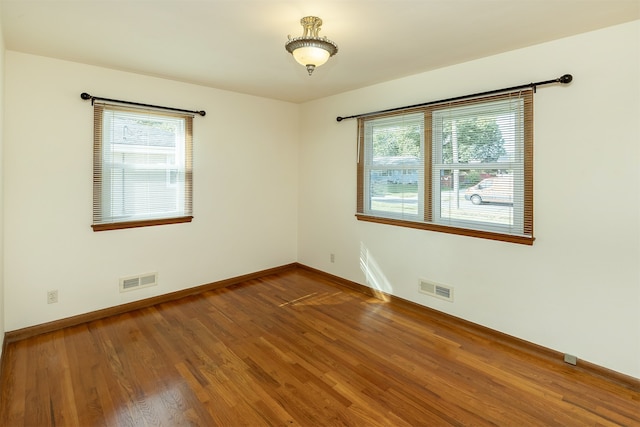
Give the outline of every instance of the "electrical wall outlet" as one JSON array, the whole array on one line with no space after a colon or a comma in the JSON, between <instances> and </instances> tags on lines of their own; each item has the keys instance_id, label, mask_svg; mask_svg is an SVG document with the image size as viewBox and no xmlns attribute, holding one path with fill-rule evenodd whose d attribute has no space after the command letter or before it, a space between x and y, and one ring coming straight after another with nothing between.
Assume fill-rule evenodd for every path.
<instances>
[{"instance_id":1,"label":"electrical wall outlet","mask_svg":"<svg viewBox=\"0 0 640 427\"><path fill-rule=\"evenodd\" d=\"M47 302L48 304L57 303L58 301L58 290L51 290L47 292Z\"/></svg>"},{"instance_id":2,"label":"electrical wall outlet","mask_svg":"<svg viewBox=\"0 0 640 427\"><path fill-rule=\"evenodd\" d=\"M335 263L335 254L331 253L330 256L330 261L331 263Z\"/></svg>"}]
</instances>

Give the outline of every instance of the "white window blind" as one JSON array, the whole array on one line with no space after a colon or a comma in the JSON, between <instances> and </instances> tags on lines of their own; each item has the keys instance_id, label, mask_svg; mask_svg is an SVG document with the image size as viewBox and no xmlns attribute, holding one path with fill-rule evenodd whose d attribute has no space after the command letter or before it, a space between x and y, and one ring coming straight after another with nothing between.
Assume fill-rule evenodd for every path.
<instances>
[{"instance_id":1,"label":"white window blind","mask_svg":"<svg viewBox=\"0 0 640 427\"><path fill-rule=\"evenodd\" d=\"M97 231L109 229L133 227L191 221L192 215L192 116L124 106L96 103L94 107L94 179L93 228Z\"/></svg>"},{"instance_id":2,"label":"white window blind","mask_svg":"<svg viewBox=\"0 0 640 427\"><path fill-rule=\"evenodd\" d=\"M433 204L433 222L445 225L493 231L524 236L524 99L516 93L504 99L434 109L431 113L433 162L432 166Z\"/></svg>"}]
</instances>

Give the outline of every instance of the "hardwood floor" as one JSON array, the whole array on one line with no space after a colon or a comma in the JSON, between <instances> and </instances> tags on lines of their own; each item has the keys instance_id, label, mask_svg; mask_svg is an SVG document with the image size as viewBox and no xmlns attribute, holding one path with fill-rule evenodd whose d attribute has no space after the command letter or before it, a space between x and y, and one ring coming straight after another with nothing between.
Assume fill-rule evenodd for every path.
<instances>
[{"instance_id":1,"label":"hardwood floor","mask_svg":"<svg viewBox=\"0 0 640 427\"><path fill-rule=\"evenodd\" d=\"M380 301L335 284L314 272L298 268L217 290L9 343L3 356L2 399L0 406L0 426L265 426L492 426L640 426L640 390L635 386L612 381L552 359L516 347L409 304Z\"/></svg>"}]
</instances>

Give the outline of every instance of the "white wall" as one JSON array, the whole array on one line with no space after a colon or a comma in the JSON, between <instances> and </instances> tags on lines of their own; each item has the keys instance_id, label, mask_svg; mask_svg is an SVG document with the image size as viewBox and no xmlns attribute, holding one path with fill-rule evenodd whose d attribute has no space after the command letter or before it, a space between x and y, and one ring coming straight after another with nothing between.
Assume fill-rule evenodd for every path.
<instances>
[{"instance_id":1,"label":"white wall","mask_svg":"<svg viewBox=\"0 0 640 427\"><path fill-rule=\"evenodd\" d=\"M363 284L367 282L359 263L365 258L378 277L368 284L410 300L635 377L640 378L640 64L640 21L589 33L393 81L305 104L302 109L301 126L306 136L300 143L300 177L298 262ZM568 72L574 75L572 85L539 88L535 97L534 246L527 246L356 221L354 216L356 203L356 120L337 123L335 117L418 103L558 77ZM455 302L449 303L417 293L420 277L455 287ZM335 253L335 263L331 263L329 253Z\"/></svg>"},{"instance_id":2,"label":"white wall","mask_svg":"<svg viewBox=\"0 0 640 427\"><path fill-rule=\"evenodd\" d=\"M6 51L5 130L5 328L12 330L290 263L296 261L297 241L297 177L298 105L133 74L25 54ZM194 219L192 223L103 232L92 232L92 152L93 110L89 102L81 100L80 93L85 91L97 96L189 109L206 109L207 117L194 117ZM153 271L159 272L159 286L121 294L118 290L118 278ZM59 303L47 305L46 294L49 289L59 289Z\"/></svg>"}]
</instances>

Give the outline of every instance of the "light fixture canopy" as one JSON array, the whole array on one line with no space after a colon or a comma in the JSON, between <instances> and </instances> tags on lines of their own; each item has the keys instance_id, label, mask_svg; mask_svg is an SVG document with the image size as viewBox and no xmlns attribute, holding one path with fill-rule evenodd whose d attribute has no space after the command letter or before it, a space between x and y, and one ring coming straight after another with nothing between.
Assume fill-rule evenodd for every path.
<instances>
[{"instance_id":1,"label":"light fixture canopy","mask_svg":"<svg viewBox=\"0 0 640 427\"><path fill-rule=\"evenodd\" d=\"M311 16L301 18L300 22L304 30L302 36L293 38L289 35L288 40L285 45L285 49L292 54L297 62L306 67L310 77L316 67L323 65L330 57L335 55L338 51L338 45L325 37L319 37L317 33L321 30L322 21L319 17Z\"/></svg>"}]
</instances>

